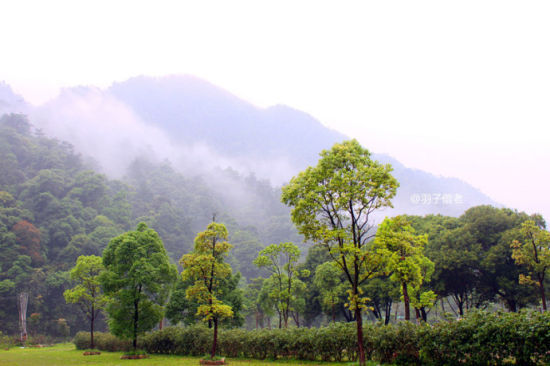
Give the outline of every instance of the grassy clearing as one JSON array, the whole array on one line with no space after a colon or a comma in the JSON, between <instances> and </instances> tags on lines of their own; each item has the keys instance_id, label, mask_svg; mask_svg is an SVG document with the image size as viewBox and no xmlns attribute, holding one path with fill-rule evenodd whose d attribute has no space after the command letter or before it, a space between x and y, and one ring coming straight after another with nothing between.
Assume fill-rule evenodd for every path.
<instances>
[{"instance_id":1,"label":"grassy clearing","mask_svg":"<svg viewBox=\"0 0 550 366\"><path fill-rule=\"evenodd\" d=\"M91 356L82 356L83 351L76 350L72 343L66 343L44 348L19 348L15 347L8 350L0 350L0 366L33 366L38 365L43 366L72 365L70 366L91 365L110 365L133 366L171 366L175 365L182 366L197 366L199 363L199 357L187 357L167 355L151 355L149 359L133 360L120 360L121 352L102 352L101 355ZM299 361L293 360L269 361L265 361L241 359L227 359L231 366L254 366L299 365L346 366L350 363L328 363ZM376 365L375 362L370 365Z\"/></svg>"}]
</instances>

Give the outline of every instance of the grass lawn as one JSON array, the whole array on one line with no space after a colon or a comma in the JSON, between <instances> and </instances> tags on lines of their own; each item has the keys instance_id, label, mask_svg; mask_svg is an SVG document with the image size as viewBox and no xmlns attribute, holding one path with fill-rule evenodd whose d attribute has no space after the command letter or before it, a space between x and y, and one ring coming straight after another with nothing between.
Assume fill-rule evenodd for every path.
<instances>
[{"instance_id":1,"label":"grass lawn","mask_svg":"<svg viewBox=\"0 0 550 366\"><path fill-rule=\"evenodd\" d=\"M151 355L149 359L133 360L120 360L121 352L102 352L101 355L91 356L82 356L83 351L76 350L74 344L70 343L56 345L52 347L38 348L21 348L15 347L8 350L0 350L0 366L42 366L65 365L77 366L80 365L121 365L128 366L132 365L141 366L146 366L159 365L165 366L180 365L199 366L199 357L188 357L168 355ZM352 364L346 363L310 362L304 361L287 360L277 361L263 361L243 359L227 359L228 363L233 366L252 366L256 365L261 366L288 365L307 365L311 366L316 365L330 366L331 365L346 366Z\"/></svg>"}]
</instances>

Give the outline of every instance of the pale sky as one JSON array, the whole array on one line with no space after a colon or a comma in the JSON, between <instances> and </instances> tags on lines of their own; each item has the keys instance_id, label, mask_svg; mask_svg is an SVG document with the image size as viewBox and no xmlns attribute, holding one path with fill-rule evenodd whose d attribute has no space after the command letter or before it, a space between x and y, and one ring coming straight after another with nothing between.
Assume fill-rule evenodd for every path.
<instances>
[{"instance_id":1,"label":"pale sky","mask_svg":"<svg viewBox=\"0 0 550 366\"><path fill-rule=\"evenodd\" d=\"M276 104L285 104L309 113L326 125L358 140L372 151L392 155L407 166L440 175L459 177L504 205L531 213L540 212L550 221L549 167L550 155L550 1L540 1L268 1L19 1L0 2L0 78L34 105L55 97L61 87L83 84L104 87L137 75L191 74L205 79L261 107Z\"/></svg>"}]
</instances>

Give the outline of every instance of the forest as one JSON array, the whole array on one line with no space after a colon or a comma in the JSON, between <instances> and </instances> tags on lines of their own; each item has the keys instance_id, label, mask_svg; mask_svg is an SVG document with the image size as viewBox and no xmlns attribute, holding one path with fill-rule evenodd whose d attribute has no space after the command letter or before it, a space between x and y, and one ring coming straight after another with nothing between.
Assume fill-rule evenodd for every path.
<instances>
[{"instance_id":1,"label":"forest","mask_svg":"<svg viewBox=\"0 0 550 366\"><path fill-rule=\"evenodd\" d=\"M461 318L477 309L515 313L525 308L546 310L547 271L550 266L550 236L542 216L489 205L471 207L457 217L438 215L399 215L376 222L372 213L390 205L400 184L391 174L392 166L371 160L369 153L356 142L344 142L320 153L319 165L308 168L280 188L252 175L243 175L227 167L207 176L187 175L173 168L170 163L142 156L135 159L120 179L113 179L97 172L97 162L76 153L69 143L47 137L22 114L4 114L0 119L0 310L0 332L14 336L21 334L21 293L28 297L26 329L29 338L67 339L90 328L90 313L78 306L79 296L70 294L79 280L78 265L97 257L103 294L111 299L99 301L94 329L134 340L134 349L138 334L169 325L191 327L203 322L216 329L244 329L317 327L354 321L360 334L366 323L396 324L403 320L434 323L450 318ZM141 272L149 274L149 283L143 282L143 312L150 320L128 327L126 297L121 294L124 263L116 256L128 242L153 243L147 248L126 252L124 259L144 262ZM210 286L198 285L206 262L211 270ZM341 171L325 186L328 175L341 164ZM361 181L367 176L372 177L365 186ZM370 163L363 168L361 159L367 159Z\"/></svg>"}]
</instances>

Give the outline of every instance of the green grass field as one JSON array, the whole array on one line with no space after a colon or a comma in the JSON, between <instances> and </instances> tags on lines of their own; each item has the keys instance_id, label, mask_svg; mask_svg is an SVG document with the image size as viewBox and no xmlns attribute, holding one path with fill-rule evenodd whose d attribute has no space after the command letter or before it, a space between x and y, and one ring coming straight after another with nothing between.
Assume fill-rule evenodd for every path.
<instances>
[{"instance_id":1,"label":"green grass field","mask_svg":"<svg viewBox=\"0 0 550 366\"><path fill-rule=\"evenodd\" d=\"M182 366L199 366L199 358L165 355L151 355L149 359L133 360L120 360L121 352L102 352L101 355L91 356L83 356L83 351L77 350L71 342L50 347L40 348L21 348L15 347L8 350L0 350L0 366L43 366L66 365L76 366L83 365L119 365L128 366L132 365L141 366L171 366L175 365ZM264 366L287 365L319 365L328 366L335 365L342 366L351 365L348 363L309 362L292 360L270 361L264 361L241 359L227 359L228 363L233 366Z\"/></svg>"}]
</instances>

